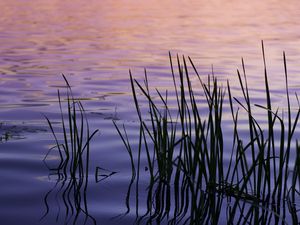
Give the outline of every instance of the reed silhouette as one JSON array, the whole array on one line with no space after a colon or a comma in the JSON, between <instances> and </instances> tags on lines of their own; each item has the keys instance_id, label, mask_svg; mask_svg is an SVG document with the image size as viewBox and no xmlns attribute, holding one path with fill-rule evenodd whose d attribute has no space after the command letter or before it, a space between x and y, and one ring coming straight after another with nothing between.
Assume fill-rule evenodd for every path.
<instances>
[{"instance_id":1,"label":"reed silhouette","mask_svg":"<svg viewBox=\"0 0 300 225\"><path fill-rule=\"evenodd\" d=\"M221 223L230 224L297 224L299 220L299 208L296 203L299 196L300 180L299 176L300 154L298 141L294 138L300 114L300 105L296 92L297 110L292 112L288 81L287 64L285 53L283 51L283 59L287 108L286 112L287 118L283 117L283 110L273 108L269 85L264 46L262 41L262 50L264 70L265 105L254 103L249 90L244 62L242 58L242 72L236 70L241 90L241 97L237 98L232 96L229 81L226 88L220 83L212 70L206 81L200 76L191 58L177 56L177 75L170 53L171 76L173 80L176 105L171 107L168 102L169 98L168 91L164 93L156 89L156 94L150 89L146 70L143 84L134 79L130 71L131 87L139 125L139 136L137 145L132 145L125 128L114 124L130 156L132 171L132 176L126 200L128 214L133 203L135 204L137 223L148 224L217 224ZM141 164L141 156L146 156L149 181L147 191L146 212L139 212L139 193ZM231 134L231 141L225 143L222 117L224 110L230 111L232 130L226 128L227 136ZM241 114L247 120L248 134L241 134L239 127ZM139 103L141 97L148 102L147 113L143 113ZM254 112L258 109L264 111L265 118L263 122L257 119ZM224 156L225 152L230 155L229 163L225 163ZM197 84L191 81L192 71L198 80ZM131 194L131 190L135 183L135 196ZM201 104L201 96L204 96L206 104ZM291 155L296 159L293 163Z\"/></svg>"},{"instance_id":2,"label":"reed silhouette","mask_svg":"<svg viewBox=\"0 0 300 225\"><path fill-rule=\"evenodd\" d=\"M46 194L44 200L46 208L46 211L42 218L43 219L49 214L50 208L48 201L50 197L54 195L56 200L58 212L56 217L58 222L60 216L63 217L64 224L82 224L81 218L84 217L84 224L92 220L92 224L96 224L96 220L90 215L88 210L87 193L89 178L90 143L93 137L99 130L95 130L92 134L90 131L88 121L83 107L80 101L76 100L73 95L71 88L65 76L63 75L66 85L66 99L65 106L58 89L58 99L61 116L61 123L62 143L60 143L59 131L56 131L52 122L51 122L47 116L46 119L50 128L56 143L54 147L50 148L44 159L44 162L51 172L51 177L56 176L56 181L54 187ZM50 153L54 151L55 149L60 161L58 165L54 167L50 167L47 162ZM98 176L96 172L96 179ZM66 112L63 111L66 108Z\"/></svg>"}]
</instances>

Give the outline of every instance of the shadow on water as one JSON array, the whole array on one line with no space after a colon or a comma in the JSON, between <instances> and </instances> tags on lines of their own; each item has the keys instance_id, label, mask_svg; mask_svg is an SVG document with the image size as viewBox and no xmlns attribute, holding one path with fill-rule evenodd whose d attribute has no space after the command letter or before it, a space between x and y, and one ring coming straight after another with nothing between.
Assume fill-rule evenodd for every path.
<instances>
[{"instance_id":1,"label":"shadow on water","mask_svg":"<svg viewBox=\"0 0 300 225\"><path fill-rule=\"evenodd\" d=\"M169 106L168 92L163 93L156 89L156 95L150 90L146 70L144 85L133 79L130 72L132 93L139 123L139 133L137 145L132 145L124 125L122 129L115 123L116 128L130 156L132 171L132 178L129 185L125 202L127 209L123 216L135 213L137 224L299 224L300 207L297 203L300 199L300 146L294 136L300 115L300 104L296 93L297 111L291 111L291 98L289 93L286 58L283 52L286 86L287 118L283 118L284 112L281 117L278 109L273 110L268 80L263 43L262 48L264 65L265 93L265 105L253 104L249 94L244 61L242 60L242 74L237 70L243 99L232 97L229 81L226 88L219 84L213 72L205 83L199 75L191 59L189 58L190 65L199 80L198 86L191 82L188 65L184 56L182 62L177 55L179 82L175 75L171 54L170 59L175 96L177 103L176 109ZM231 111L232 121L232 130L224 132L222 118L223 110ZM247 135L241 134L239 127L241 114L248 125ZM148 103L147 114L143 114L137 96L145 98ZM148 184L145 189L145 181L141 182L141 170L143 166L147 168ZM255 117L256 110L263 110L266 123L262 124ZM206 107L198 106L202 95L206 101ZM225 150L231 157L225 162L223 154ZM223 141L231 135L231 143ZM293 164L292 158L296 159ZM147 197L143 198L145 192Z\"/></svg>"}]
</instances>

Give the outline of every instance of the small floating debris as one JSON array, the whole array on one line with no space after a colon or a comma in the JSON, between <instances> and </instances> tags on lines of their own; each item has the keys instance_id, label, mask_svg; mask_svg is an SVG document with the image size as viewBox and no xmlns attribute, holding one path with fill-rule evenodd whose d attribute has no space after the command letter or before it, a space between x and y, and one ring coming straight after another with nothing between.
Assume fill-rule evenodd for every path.
<instances>
[{"instance_id":1,"label":"small floating debris","mask_svg":"<svg viewBox=\"0 0 300 225\"><path fill-rule=\"evenodd\" d=\"M6 142L10 140L14 140L25 139L25 134L27 133L31 133L46 132L47 130L43 128L35 126L28 126L23 123L24 124L12 124L1 122L0 123L0 143Z\"/></svg>"}]
</instances>

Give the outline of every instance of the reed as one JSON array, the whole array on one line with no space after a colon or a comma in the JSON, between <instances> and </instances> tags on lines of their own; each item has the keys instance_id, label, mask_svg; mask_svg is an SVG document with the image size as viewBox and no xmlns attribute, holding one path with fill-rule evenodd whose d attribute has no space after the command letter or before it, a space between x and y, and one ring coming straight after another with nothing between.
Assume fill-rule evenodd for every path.
<instances>
[{"instance_id":1,"label":"reed","mask_svg":"<svg viewBox=\"0 0 300 225\"><path fill-rule=\"evenodd\" d=\"M54 126L47 116L45 116L50 129L52 133L56 143L54 147L49 150L45 156L44 161L46 160L50 152L54 150L54 149L58 150L60 161L59 165L55 168L50 169L60 172L64 175L72 178L81 177L88 177L89 162L90 148L90 142L93 137L98 131L98 129L90 133L89 124L86 116L85 111L80 101L76 100L73 95L71 88L65 76L63 75L66 85L66 112L64 112L63 102L59 89L58 92L58 101L60 110L61 118L61 131L57 132L54 130ZM62 133L63 138L61 143L58 135Z\"/></svg>"},{"instance_id":2,"label":"reed","mask_svg":"<svg viewBox=\"0 0 300 225\"><path fill-rule=\"evenodd\" d=\"M63 75L66 85L66 100L64 101L58 89L58 100L60 111L60 127L57 129L47 116L46 117L47 122L55 140L55 144L44 157L44 161L53 175L57 176L57 181L54 187L46 195L44 199L46 211L42 219L46 217L50 209L48 203L48 199L55 190L56 192L56 197L60 195L66 209L64 219L64 224L79 224L79 218L82 214L84 217L84 225L89 221L96 225L96 220L89 214L87 201L86 197L88 185L90 150L90 142L98 130L96 130L90 133L89 125L85 111L80 101L74 98L71 87L68 82L65 76ZM48 166L47 161L49 155L54 150L54 154L58 153L59 159L59 163L56 167L52 168ZM96 169L95 176L97 182L100 167ZM58 217L60 213L59 211L57 217Z\"/></svg>"},{"instance_id":3,"label":"reed","mask_svg":"<svg viewBox=\"0 0 300 225\"><path fill-rule=\"evenodd\" d=\"M207 223L219 224L221 208L226 205L227 211L226 216L228 224L245 223L263 224L272 223L281 224L299 220L295 206L296 196L300 193L299 162L300 155L299 146L294 137L300 114L300 106L297 95L298 107L296 113L292 113L288 82L287 63L285 53L283 53L283 59L287 108L287 120L279 113L281 109L273 109L263 42L262 51L264 66L265 105L253 103L248 86L245 66L242 58L242 74L238 69L237 74L241 89L242 99L232 96L229 81L226 88L219 84L218 80L213 71L208 77L207 81L203 81L191 59L177 57L177 74L170 54L171 75L174 85L174 91L176 98L176 108L174 113L174 104L172 111L168 101L168 92L163 93L157 90L154 96L150 90L146 71L143 85L130 75L131 86L139 123L139 142L137 151L131 146L124 126L123 131L116 127L129 153L132 167L132 177L131 186L134 179L138 187L139 179L135 176L139 174L141 154L145 154L147 158L147 166L149 170L149 182L147 202L148 210L142 215L138 215L139 220L156 221L166 220L172 224L184 223L193 224ZM225 145L222 116L225 106L231 113L232 129L231 146ZM240 114L246 115L249 133L246 137L239 132ZM263 126L255 117L254 112L258 109L265 110L266 114L267 127ZM142 114L139 104L138 93L141 93L148 103L148 114ZM198 102L202 99L196 86L201 87L201 92L205 99L206 106L199 107ZM193 71L193 75L198 77L198 85L191 82L191 72L189 66ZM225 152L230 154L229 163L225 164L224 157ZM137 152L137 166L133 159L133 153ZM294 170L291 177L290 168L294 162ZM295 158L295 162L290 161L291 153Z\"/></svg>"}]
</instances>

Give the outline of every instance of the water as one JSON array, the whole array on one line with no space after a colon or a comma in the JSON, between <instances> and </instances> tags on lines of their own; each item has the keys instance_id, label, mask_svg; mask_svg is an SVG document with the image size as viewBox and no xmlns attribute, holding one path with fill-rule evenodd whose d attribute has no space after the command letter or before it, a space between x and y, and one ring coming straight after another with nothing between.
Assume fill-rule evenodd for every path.
<instances>
[{"instance_id":1,"label":"water","mask_svg":"<svg viewBox=\"0 0 300 225\"><path fill-rule=\"evenodd\" d=\"M144 67L147 68L151 86L164 89L171 86L168 53L191 56L202 76L209 74L213 63L215 73L224 81L229 78L234 94L240 94L235 70L241 67L241 57L244 57L252 95L256 103L263 103L263 66L260 41L265 41L268 68L272 95L275 105L283 105L284 85L282 51L286 50L288 61L289 80L292 92L297 91L300 84L298 77L300 56L300 23L298 19L300 8L299 1L293 0L284 1L274 0L245 2L236 0L190 1L159 1L153 0L141 2L127 0L123 1L69 1L45 0L31 1L11 0L0 2L0 105L1 131L0 156L0 224L54 224L57 214L60 225L66 213L66 207L59 197L55 198L55 193L59 193L59 185L55 187L55 176L49 176L49 171L42 160L54 141L44 117L46 114L52 121L58 121L60 116L57 100L57 89L63 89L64 81L61 74L65 74L71 84L75 96L81 98L91 124L91 130L99 128L100 132L92 142L89 190L86 198L89 208L89 213L101 224L131 224L135 216L135 208L124 219L110 219L126 212L125 197L131 174L129 158L112 123L113 119L128 125L132 136L136 135L135 124L136 119L130 91L128 71L130 68L135 78L142 80ZM118 173L96 184L94 179L96 165ZM40 221L46 210L44 199L50 189L49 213ZM230 116L226 114L224 118L226 123ZM50 163L55 163L58 158L54 158ZM79 221L83 218L80 214Z\"/></svg>"}]
</instances>

